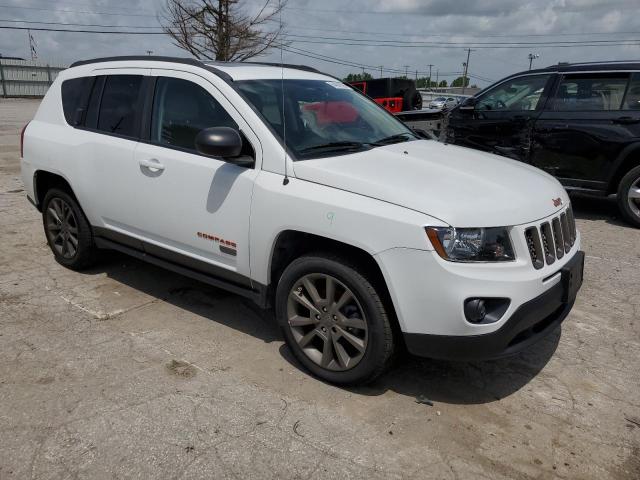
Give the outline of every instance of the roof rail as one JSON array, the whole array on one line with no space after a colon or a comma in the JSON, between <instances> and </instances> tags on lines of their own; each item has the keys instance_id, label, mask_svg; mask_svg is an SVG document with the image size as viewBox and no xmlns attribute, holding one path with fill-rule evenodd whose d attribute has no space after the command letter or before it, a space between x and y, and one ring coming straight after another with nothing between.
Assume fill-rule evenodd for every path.
<instances>
[{"instance_id":1,"label":"roof rail","mask_svg":"<svg viewBox=\"0 0 640 480\"><path fill-rule=\"evenodd\" d=\"M160 61L187 64L197 66L203 66L202 62L196 59L183 57L153 56L133 55L135 56L122 56L104 57L77 61L71 64L70 67L74 67L82 65L116 61L139 61L143 60L156 61Z\"/></svg>"},{"instance_id":2,"label":"roof rail","mask_svg":"<svg viewBox=\"0 0 640 480\"><path fill-rule=\"evenodd\" d=\"M248 65L259 65L277 67L282 67L316 73L324 75L341 80L334 76L320 71L312 67L304 65L284 64L272 62L231 62L203 61L193 58L179 57L139 55L133 56L122 56L104 57L77 61L71 64L69 68L89 64L120 61L150 61L180 63L200 67L210 71L220 77L228 83L233 81L232 77L228 74L215 67L215 66Z\"/></svg>"},{"instance_id":3,"label":"roof rail","mask_svg":"<svg viewBox=\"0 0 640 480\"><path fill-rule=\"evenodd\" d=\"M155 61L162 62L179 63L203 68L215 74L226 82L229 83L233 82L232 77L226 73L216 68L197 59L184 57L154 56L146 55L137 55L133 56L124 56L104 57L73 62L69 68L73 67L90 64L117 61Z\"/></svg>"},{"instance_id":4,"label":"roof rail","mask_svg":"<svg viewBox=\"0 0 640 480\"><path fill-rule=\"evenodd\" d=\"M580 62L558 62L557 64L551 65L545 68L552 68L560 66L574 66L589 65L612 64L627 64L640 63L638 60L615 60L613 61L602 61Z\"/></svg>"},{"instance_id":5,"label":"roof rail","mask_svg":"<svg viewBox=\"0 0 640 480\"><path fill-rule=\"evenodd\" d=\"M228 65L236 65L240 66L245 65L254 65L263 66L280 67L304 71L320 74L343 81L335 76L321 71L313 67L305 65L294 64L290 64L275 62L244 61L240 62L218 62L212 61L210 62L205 62L205 64L210 65L219 65L223 66Z\"/></svg>"}]
</instances>

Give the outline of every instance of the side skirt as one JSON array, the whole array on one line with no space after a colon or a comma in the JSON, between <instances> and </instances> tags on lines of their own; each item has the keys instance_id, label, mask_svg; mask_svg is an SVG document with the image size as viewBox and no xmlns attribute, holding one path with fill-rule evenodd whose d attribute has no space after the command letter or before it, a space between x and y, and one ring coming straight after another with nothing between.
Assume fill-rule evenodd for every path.
<instances>
[{"instance_id":1,"label":"side skirt","mask_svg":"<svg viewBox=\"0 0 640 480\"><path fill-rule=\"evenodd\" d=\"M268 307L267 287L255 282L251 282L254 288L244 287L231 282L215 275L204 273L181 264L166 260L137 249L109 239L96 235L94 239L97 247L103 249L112 249L123 253L146 262L213 286L250 299L263 309Z\"/></svg>"}]
</instances>

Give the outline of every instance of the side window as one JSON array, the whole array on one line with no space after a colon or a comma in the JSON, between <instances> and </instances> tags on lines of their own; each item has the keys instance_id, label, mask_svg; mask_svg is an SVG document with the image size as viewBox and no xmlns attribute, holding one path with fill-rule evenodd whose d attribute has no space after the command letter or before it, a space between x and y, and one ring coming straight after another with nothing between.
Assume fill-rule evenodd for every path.
<instances>
[{"instance_id":1,"label":"side window","mask_svg":"<svg viewBox=\"0 0 640 480\"><path fill-rule=\"evenodd\" d=\"M195 139L198 133L205 128L225 126L238 129L238 126L224 109L207 91L195 83L181 79L166 77L159 77L156 84L153 106L150 140L154 143L168 146L172 146L195 151Z\"/></svg>"},{"instance_id":2,"label":"side window","mask_svg":"<svg viewBox=\"0 0 640 480\"><path fill-rule=\"evenodd\" d=\"M139 110L138 106L143 77L138 75L109 75L106 79L101 99L97 125L98 130L110 133L131 137L136 137L138 134L138 114Z\"/></svg>"},{"instance_id":3,"label":"side window","mask_svg":"<svg viewBox=\"0 0 640 480\"><path fill-rule=\"evenodd\" d=\"M623 110L640 110L640 74L638 73L633 74L633 75L629 86L622 106Z\"/></svg>"},{"instance_id":4,"label":"side window","mask_svg":"<svg viewBox=\"0 0 640 480\"><path fill-rule=\"evenodd\" d=\"M68 124L72 126L77 126L82 124L83 118L86 111L86 106L90 89L93 83L94 77L81 77L63 81L61 88L61 93L63 110L65 118Z\"/></svg>"},{"instance_id":5,"label":"side window","mask_svg":"<svg viewBox=\"0 0 640 480\"><path fill-rule=\"evenodd\" d=\"M476 110L487 111L531 111L536 109L548 80L550 75L532 75L517 78L507 81L499 85L481 97L476 105Z\"/></svg>"},{"instance_id":6,"label":"side window","mask_svg":"<svg viewBox=\"0 0 640 480\"><path fill-rule=\"evenodd\" d=\"M557 90L554 102L554 110L559 111L601 111L620 110L628 79L628 74L614 73L616 74L580 74L563 76Z\"/></svg>"}]
</instances>

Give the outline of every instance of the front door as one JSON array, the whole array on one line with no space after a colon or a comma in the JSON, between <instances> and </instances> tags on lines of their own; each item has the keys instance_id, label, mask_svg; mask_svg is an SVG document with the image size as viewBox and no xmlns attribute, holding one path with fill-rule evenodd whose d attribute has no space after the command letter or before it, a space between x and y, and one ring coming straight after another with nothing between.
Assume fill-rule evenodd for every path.
<instances>
[{"instance_id":1,"label":"front door","mask_svg":"<svg viewBox=\"0 0 640 480\"><path fill-rule=\"evenodd\" d=\"M578 187L600 189L605 188L614 164L622 151L632 140L640 138L640 111L637 99L639 78L635 78L627 92L630 74L623 72L565 74L560 80L554 97L536 122L532 150L532 164L561 179L565 185Z\"/></svg>"},{"instance_id":2,"label":"front door","mask_svg":"<svg viewBox=\"0 0 640 480\"><path fill-rule=\"evenodd\" d=\"M449 120L448 134L452 140L456 144L487 151L523 161L528 161L530 148L532 128L544 102L552 77L548 74L535 74L522 76L507 80L479 96L473 108L468 108L468 102L453 110Z\"/></svg>"},{"instance_id":3,"label":"front door","mask_svg":"<svg viewBox=\"0 0 640 480\"><path fill-rule=\"evenodd\" d=\"M120 226L145 242L145 250L154 255L244 284L249 274L249 214L254 181L259 171L261 152L259 141L239 114L213 84L196 75L184 72L152 70L151 77L156 79L150 118L135 150L132 187L137 199L128 212L122 212ZM239 166L220 159L199 154L195 148L195 137L202 129L220 126L231 127L240 130L244 145L242 154L255 160L254 165L249 167Z\"/></svg>"}]
</instances>

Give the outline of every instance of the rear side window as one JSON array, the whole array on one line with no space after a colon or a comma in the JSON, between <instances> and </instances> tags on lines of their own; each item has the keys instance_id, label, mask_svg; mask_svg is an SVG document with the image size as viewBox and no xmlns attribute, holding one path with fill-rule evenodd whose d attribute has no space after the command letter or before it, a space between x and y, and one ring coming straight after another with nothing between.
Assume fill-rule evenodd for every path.
<instances>
[{"instance_id":1,"label":"rear side window","mask_svg":"<svg viewBox=\"0 0 640 480\"><path fill-rule=\"evenodd\" d=\"M68 124L72 126L77 126L82 124L83 120L89 93L94 77L81 77L63 81L61 88L61 93L63 110L65 118Z\"/></svg>"},{"instance_id":2,"label":"rear side window","mask_svg":"<svg viewBox=\"0 0 640 480\"><path fill-rule=\"evenodd\" d=\"M623 110L640 110L640 73L635 73L632 77L631 81L626 94L623 104Z\"/></svg>"},{"instance_id":3,"label":"rear side window","mask_svg":"<svg viewBox=\"0 0 640 480\"><path fill-rule=\"evenodd\" d=\"M138 124L137 120L140 109L138 106L140 97L143 76L135 75L111 75L106 78L99 111L97 129L108 133L131 137L136 137L138 133Z\"/></svg>"},{"instance_id":4,"label":"rear side window","mask_svg":"<svg viewBox=\"0 0 640 480\"><path fill-rule=\"evenodd\" d=\"M181 79L166 77L159 77L156 84L150 138L153 143L195 151L195 139L198 133L205 128L227 126L238 130L238 126L221 105L204 89L195 83Z\"/></svg>"},{"instance_id":5,"label":"rear side window","mask_svg":"<svg viewBox=\"0 0 640 480\"><path fill-rule=\"evenodd\" d=\"M554 103L554 110L559 111L603 111L620 110L628 80L628 74L622 73L612 74L595 74L565 75L559 84Z\"/></svg>"}]
</instances>

